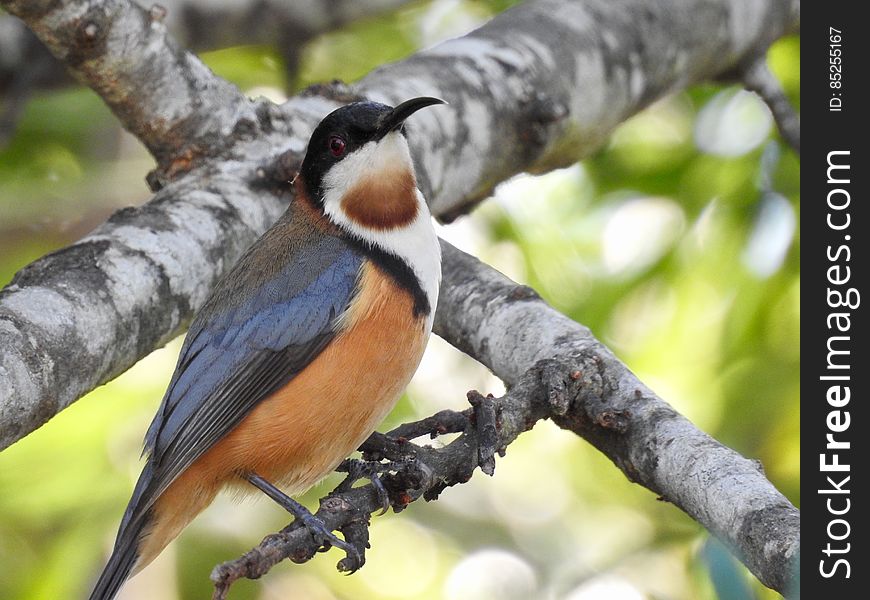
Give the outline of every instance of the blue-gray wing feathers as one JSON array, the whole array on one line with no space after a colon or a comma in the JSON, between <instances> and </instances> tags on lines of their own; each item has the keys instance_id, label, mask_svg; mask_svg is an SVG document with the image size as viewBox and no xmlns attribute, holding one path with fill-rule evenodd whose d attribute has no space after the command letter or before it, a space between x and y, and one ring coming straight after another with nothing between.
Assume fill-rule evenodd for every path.
<instances>
[{"instance_id":1,"label":"blue-gray wing feathers","mask_svg":"<svg viewBox=\"0 0 870 600\"><path fill-rule=\"evenodd\" d=\"M266 281L258 282L248 297L228 306L221 303L219 293L214 307L206 306L191 326L174 375L159 411L146 436L146 449L154 473L149 495L157 496L187 467L239 423L258 402L278 389L315 358L334 336L336 319L345 311L353 296L362 263L361 256L338 238L324 237L301 252L297 260Z\"/></svg>"}]
</instances>

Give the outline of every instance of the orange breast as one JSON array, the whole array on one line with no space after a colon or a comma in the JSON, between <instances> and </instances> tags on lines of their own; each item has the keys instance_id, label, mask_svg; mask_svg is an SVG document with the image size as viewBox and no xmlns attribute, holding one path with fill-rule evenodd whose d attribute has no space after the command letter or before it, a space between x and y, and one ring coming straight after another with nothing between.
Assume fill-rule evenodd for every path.
<instances>
[{"instance_id":1,"label":"orange breast","mask_svg":"<svg viewBox=\"0 0 870 600\"><path fill-rule=\"evenodd\" d=\"M236 484L244 493L256 490L239 476L252 470L270 481L282 485L288 493L295 494L308 488L330 472L365 440L389 412L415 372L424 351L429 333L424 317L413 317L413 297L380 269L367 262L362 275L361 288L345 317L343 330L312 363L281 389L260 403L236 428L198 459L169 486L155 503L154 518L140 548L140 558L135 571L145 566L208 504L225 484Z\"/></svg>"},{"instance_id":2,"label":"orange breast","mask_svg":"<svg viewBox=\"0 0 870 600\"><path fill-rule=\"evenodd\" d=\"M223 472L230 466L237 472L254 471L267 479L283 483L291 494L306 489L334 469L340 461L356 449L387 415L412 377L422 356L428 337L424 318L413 317L413 298L378 268L369 263L364 266L360 290L345 318L344 329L312 363L280 390L259 404L234 430L198 461L207 470Z\"/></svg>"}]
</instances>

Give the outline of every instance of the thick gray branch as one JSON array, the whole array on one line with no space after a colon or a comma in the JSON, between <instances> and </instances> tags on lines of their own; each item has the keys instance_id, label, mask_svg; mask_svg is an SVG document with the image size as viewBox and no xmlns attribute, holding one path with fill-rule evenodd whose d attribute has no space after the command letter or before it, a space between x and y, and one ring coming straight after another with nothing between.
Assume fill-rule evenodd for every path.
<instances>
[{"instance_id":1,"label":"thick gray branch","mask_svg":"<svg viewBox=\"0 0 870 600\"><path fill-rule=\"evenodd\" d=\"M387 99L430 93L445 95L453 104L420 114L409 127L415 156L434 214L444 217L467 208L500 181L525 169L540 169L566 164L592 151L619 120L670 90L720 70L729 70L747 54L762 52L769 41L793 28L794 4L785 0L760 4L746 0L648 3L638 0L613 7L606 3L549 0L510 9L479 30L404 61L378 69L345 95L332 86L310 91L277 108L269 103L248 103L238 111L218 111L208 120L233 133L219 143L229 149L162 189L147 206L123 211L77 244L47 256L22 270L0 297L0 448L20 439L77 398L131 366L136 360L178 333L202 301L209 286L277 216L288 199L269 186L280 152L288 151L289 162L300 159L312 127L330 108L361 93ZM551 112L546 121L537 120L553 98L570 112ZM547 49L554 30L572 51ZM162 105L147 106L152 96L137 98L146 113L160 112ZM144 76L133 62L123 80ZM666 56L682 57L665 69ZM660 58L643 63L645 53L653 53ZM630 77L634 62L641 71ZM239 100L230 92L230 105Z\"/></svg>"},{"instance_id":2,"label":"thick gray branch","mask_svg":"<svg viewBox=\"0 0 870 600\"><path fill-rule=\"evenodd\" d=\"M760 464L746 459L696 428L635 377L590 331L545 304L531 289L520 286L479 261L442 242L444 257L444 280L435 323L436 333L484 364L509 386L516 385L528 371L546 361L546 370L554 374L549 384L556 396L562 395L563 414L553 416L554 422L589 440L631 478L678 506L730 546L763 583L785 594L799 591L794 583L800 546L800 513L765 477Z\"/></svg>"},{"instance_id":3,"label":"thick gray branch","mask_svg":"<svg viewBox=\"0 0 870 600\"><path fill-rule=\"evenodd\" d=\"M336 29L356 20L390 11L407 4L409 0L306 0L285 1L275 0L163 0L157 4L166 9L163 21L176 40L189 50L202 51L244 44L274 44L282 54L288 74L295 73L301 53L306 43L324 32ZM0 13L0 148L12 130L21 105L33 91L68 85L71 81L62 62L53 56L31 31L19 19Z\"/></svg>"},{"instance_id":4,"label":"thick gray branch","mask_svg":"<svg viewBox=\"0 0 870 600\"><path fill-rule=\"evenodd\" d=\"M416 115L408 129L422 184L435 214L447 219L466 211L502 180L523 170L542 171L571 163L595 150L621 121L669 92L731 70L762 54L772 40L798 27L799 13L796 0L757 2L753 0L590 1L544 0L509 9L480 30L376 71L352 88L325 85L278 106L247 100L175 46L152 15L119 0L104 3L0 1L23 18L100 93L126 123L156 154L170 157L156 186L165 185L145 207L122 211L88 237L23 269L0 295L0 448L20 439L77 398L111 378L180 331L215 280L278 215L290 197L285 184L315 122L337 104L363 95L392 102L422 94L444 96L452 105ZM768 485L761 497L735 499L730 509L715 500L731 486L746 493L762 478L753 465L699 433L638 382L584 330L490 270L464 266L462 255L446 252L445 305L462 305L465 315L438 316L439 331L511 384L543 359L580 365L578 378L596 397L577 396L587 418L562 417L559 424L585 434L635 479L679 505L728 542L761 538L771 543L741 549L748 564L770 585L781 585L775 559L792 560L794 513ZM89 55L77 35L100 41ZM766 530L770 515L783 517L781 529ZM696 452L686 465L683 441ZM465 268L477 272L474 280L461 272ZM727 462L731 471L712 471Z\"/></svg>"},{"instance_id":5,"label":"thick gray branch","mask_svg":"<svg viewBox=\"0 0 870 600\"><path fill-rule=\"evenodd\" d=\"M466 211L500 182L520 171L541 172L568 165L599 148L617 125L657 99L696 82L711 79L763 55L773 40L800 27L798 0L759 2L752 0L577 1L545 0L529 3L500 15L475 32L424 51L402 62L373 71L356 89L366 96L393 102L415 95L437 95L451 102L452 110L431 111L415 119L413 141L419 155L427 157L420 166L433 211L447 220Z\"/></svg>"},{"instance_id":6,"label":"thick gray branch","mask_svg":"<svg viewBox=\"0 0 870 600\"><path fill-rule=\"evenodd\" d=\"M0 439L3 447L26 434L96 386L117 376L145 355L174 337L201 303L221 272L280 214L284 202L274 194L252 191L238 172L230 164L208 184L190 179L162 190L145 207L117 212L111 219L75 245L41 259L21 270L0 294Z\"/></svg>"}]
</instances>

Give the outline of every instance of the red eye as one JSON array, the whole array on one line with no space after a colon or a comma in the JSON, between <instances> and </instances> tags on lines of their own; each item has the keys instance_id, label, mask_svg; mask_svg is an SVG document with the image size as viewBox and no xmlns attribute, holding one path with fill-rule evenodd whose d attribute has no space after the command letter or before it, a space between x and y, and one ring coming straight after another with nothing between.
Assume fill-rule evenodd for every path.
<instances>
[{"instance_id":1,"label":"red eye","mask_svg":"<svg viewBox=\"0 0 870 600\"><path fill-rule=\"evenodd\" d=\"M342 156L344 154L346 147L346 141L339 136L334 135L329 138L328 143L329 149L333 156L338 157Z\"/></svg>"}]
</instances>

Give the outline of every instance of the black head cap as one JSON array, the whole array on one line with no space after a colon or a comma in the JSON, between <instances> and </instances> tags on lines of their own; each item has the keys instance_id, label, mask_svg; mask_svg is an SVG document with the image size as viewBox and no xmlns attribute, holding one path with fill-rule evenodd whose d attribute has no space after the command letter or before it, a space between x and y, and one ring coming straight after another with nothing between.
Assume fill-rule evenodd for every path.
<instances>
[{"instance_id":1,"label":"black head cap","mask_svg":"<svg viewBox=\"0 0 870 600\"><path fill-rule=\"evenodd\" d=\"M321 203L323 194L322 185L323 176L331 167L368 142L380 140L389 132L398 130L404 133L402 125L406 119L419 109L432 105L446 103L442 100L429 97L419 97L404 102L394 107L371 101L352 103L337 109L325 117L315 129L310 139L300 172L310 199L316 203Z\"/></svg>"}]
</instances>

